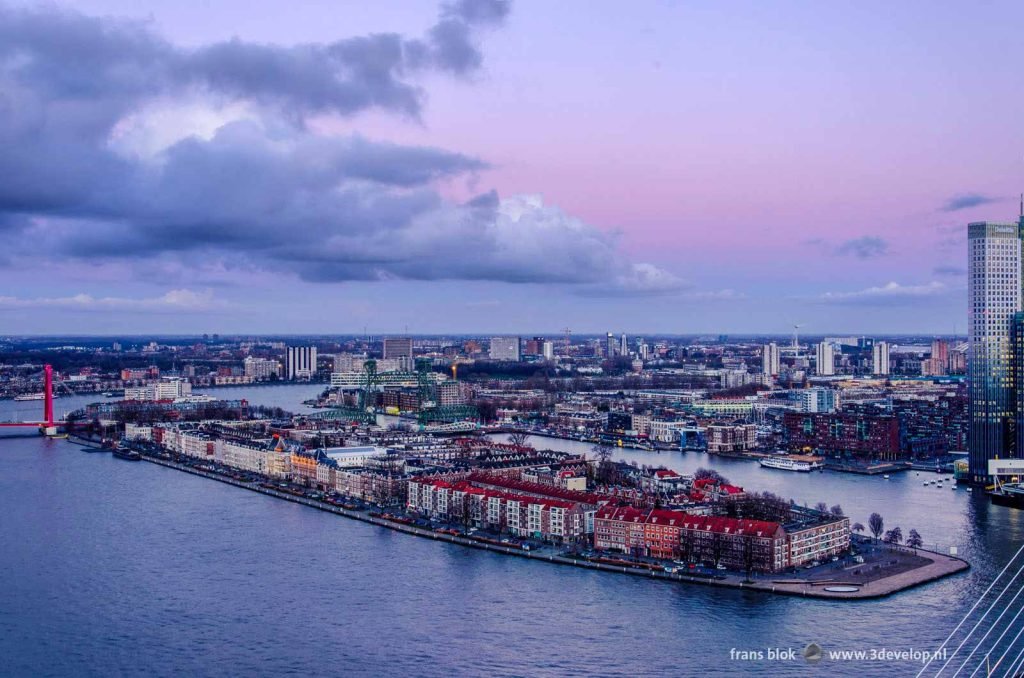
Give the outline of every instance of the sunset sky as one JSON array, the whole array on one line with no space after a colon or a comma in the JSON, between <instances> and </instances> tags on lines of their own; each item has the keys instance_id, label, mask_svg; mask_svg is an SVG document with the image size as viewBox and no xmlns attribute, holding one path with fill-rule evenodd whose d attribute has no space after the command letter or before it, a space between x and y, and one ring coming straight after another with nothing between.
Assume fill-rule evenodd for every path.
<instances>
[{"instance_id":1,"label":"sunset sky","mask_svg":"<svg viewBox=\"0 0 1024 678\"><path fill-rule=\"evenodd\" d=\"M44 4L0 1L0 318L0 334L158 332L348 333L541 332L784 333L799 322L808 334L966 331L966 223L977 220L1015 221L1024 180L1024 92L1018 56L1024 6L1019 3L855 2L810 3L460 1L435 5L425 2L101 0Z\"/></svg>"}]
</instances>

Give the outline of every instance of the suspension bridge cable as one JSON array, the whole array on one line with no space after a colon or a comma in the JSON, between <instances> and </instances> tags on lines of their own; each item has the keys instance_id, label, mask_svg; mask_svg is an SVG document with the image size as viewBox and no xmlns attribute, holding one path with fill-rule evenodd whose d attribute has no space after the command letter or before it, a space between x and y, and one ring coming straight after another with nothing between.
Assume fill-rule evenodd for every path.
<instances>
[{"instance_id":1,"label":"suspension bridge cable","mask_svg":"<svg viewBox=\"0 0 1024 678\"><path fill-rule=\"evenodd\" d=\"M992 675L996 669L1004 660L1017 641L1024 633L1024 626L1023 626L1011 640L1009 644L997 660L994 666L990 666L987 671L987 675ZM1003 636L1011 628L1014 621L1011 621L1007 628L993 646L993 650L983 659L988 660L993 651L1000 641ZM1016 662L1019 657L1024 655L1018 655L1018 657L1013 659L1010 664L1009 669ZM1017 614L1019 616L1024 610L1024 605ZM980 664L975 671L979 670L981 666ZM1014 620L1017 620L1015 615Z\"/></svg>"},{"instance_id":2,"label":"suspension bridge cable","mask_svg":"<svg viewBox=\"0 0 1024 678\"><path fill-rule=\"evenodd\" d=\"M1003 610L979 641L960 667L954 674L954 678L965 668L975 653L984 643L987 638L998 625L1005 614L1009 612L1015 602L1024 592L1024 586L1017 589L1017 591L1010 601L1004 605ZM1024 604L1022 604L1016 613L999 636L994 642L991 649L984 655L983 660L974 670L970 675L970 678L974 677L984 663L984 660L988 660L995 649L1012 627L1024 611Z\"/></svg>"},{"instance_id":3,"label":"suspension bridge cable","mask_svg":"<svg viewBox=\"0 0 1024 678\"><path fill-rule=\"evenodd\" d=\"M1018 675L1018 673L1024 660L1024 650L1022 650L1013 660L1004 675L1009 677Z\"/></svg>"},{"instance_id":4,"label":"suspension bridge cable","mask_svg":"<svg viewBox=\"0 0 1024 678\"><path fill-rule=\"evenodd\" d=\"M1008 583L1002 589L985 611L982 614L982 615L971 629L956 648L946 661L935 673L936 677L943 672L949 664L964 647L974 634L985 620L985 619L995 607L1010 588L1017 579L1024 571L1024 563L1022 563ZM975 650L978 648L976 643ZM975 652L972 649L972 654Z\"/></svg>"},{"instance_id":5,"label":"suspension bridge cable","mask_svg":"<svg viewBox=\"0 0 1024 678\"><path fill-rule=\"evenodd\" d=\"M938 654L939 650L942 650L959 630L982 601L988 594L996 583L1008 569L1012 563L1024 550L1024 544L1023 544L997 575L963 618L932 655L928 659L917 674L915 678L921 677Z\"/></svg>"},{"instance_id":6,"label":"suspension bridge cable","mask_svg":"<svg viewBox=\"0 0 1024 678\"><path fill-rule=\"evenodd\" d=\"M1024 564L1022 564L1011 579L1003 588L953 652L935 674L938 677L952 661L978 628L999 602L1019 575L1024 571Z\"/></svg>"}]
</instances>

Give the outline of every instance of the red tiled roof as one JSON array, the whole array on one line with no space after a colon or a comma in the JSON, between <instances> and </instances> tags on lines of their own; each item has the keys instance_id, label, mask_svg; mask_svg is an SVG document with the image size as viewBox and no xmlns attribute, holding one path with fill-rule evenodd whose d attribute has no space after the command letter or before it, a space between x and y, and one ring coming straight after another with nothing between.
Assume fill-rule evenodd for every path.
<instances>
[{"instance_id":1,"label":"red tiled roof","mask_svg":"<svg viewBox=\"0 0 1024 678\"><path fill-rule=\"evenodd\" d=\"M649 514L647 522L654 524L662 524L675 526L681 524L688 514L680 511L676 511L665 509L652 509Z\"/></svg>"},{"instance_id":2,"label":"red tiled roof","mask_svg":"<svg viewBox=\"0 0 1024 678\"><path fill-rule=\"evenodd\" d=\"M527 505L531 504L542 505L548 508L572 509L576 503L546 498L540 498L483 488L475 486L468 480L460 480L454 484L450 484L443 481L411 481L415 482L425 482L436 487L450 489L472 495L488 498L499 498L509 501L516 501Z\"/></svg>"},{"instance_id":3,"label":"red tiled roof","mask_svg":"<svg viewBox=\"0 0 1024 678\"><path fill-rule=\"evenodd\" d=\"M486 473L474 472L469 475L469 480L475 483L500 487L506 489L535 494L565 501L590 504L597 504L605 501L609 498L597 494L561 488L555 486L516 480Z\"/></svg>"},{"instance_id":4,"label":"red tiled roof","mask_svg":"<svg viewBox=\"0 0 1024 678\"><path fill-rule=\"evenodd\" d=\"M757 536L772 536L781 526L776 522L732 518L720 516L689 516L683 525L689 529L720 533L737 534L753 534Z\"/></svg>"},{"instance_id":5,"label":"red tiled roof","mask_svg":"<svg viewBox=\"0 0 1024 678\"><path fill-rule=\"evenodd\" d=\"M610 520L616 520L624 522L644 522L648 512L628 506L605 506L598 509L594 518Z\"/></svg>"},{"instance_id":6,"label":"red tiled roof","mask_svg":"<svg viewBox=\"0 0 1024 678\"><path fill-rule=\"evenodd\" d=\"M597 510L596 519L635 523L642 522L654 525L667 525L696 530L727 534L740 534L767 537L775 534L781 525L776 522L732 518L721 516L695 516L682 511L662 509L654 509L643 511L629 507L606 507Z\"/></svg>"}]
</instances>

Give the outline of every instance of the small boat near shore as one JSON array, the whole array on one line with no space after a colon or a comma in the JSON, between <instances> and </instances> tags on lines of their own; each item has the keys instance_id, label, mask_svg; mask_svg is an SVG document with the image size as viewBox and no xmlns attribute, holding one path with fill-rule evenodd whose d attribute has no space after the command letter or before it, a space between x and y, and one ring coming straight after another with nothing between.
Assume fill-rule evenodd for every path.
<instances>
[{"instance_id":1,"label":"small boat near shore","mask_svg":"<svg viewBox=\"0 0 1024 678\"><path fill-rule=\"evenodd\" d=\"M141 457L140 453L125 446L121 445L118 445L113 448L112 452L114 457L128 461L140 461Z\"/></svg>"}]
</instances>

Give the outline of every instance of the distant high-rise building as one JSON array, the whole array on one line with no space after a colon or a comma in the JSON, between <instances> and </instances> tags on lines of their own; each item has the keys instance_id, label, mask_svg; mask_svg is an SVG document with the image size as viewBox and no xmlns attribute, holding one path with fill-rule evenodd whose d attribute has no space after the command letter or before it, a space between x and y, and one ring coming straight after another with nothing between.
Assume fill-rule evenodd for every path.
<instances>
[{"instance_id":1,"label":"distant high-rise building","mask_svg":"<svg viewBox=\"0 0 1024 678\"><path fill-rule=\"evenodd\" d=\"M952 374L965 374L967 363L966 357L968 349L966 344L952 348L949 355L949 372Z\"/></svg>"},{"instance_id":2,"label":"distant high-rise building","mask_svg":"<svg viewBox=\"0 0 1024 678\"><path fill-rule=\"evenodd\" d=\"M968 390L970 397L970 427L968 431L969 467L972 482L986 483L988 479L988 460L1006 456L1016 447L1012 428L1015 422L1014 376L1011 331L1015 314L1021 309L1021 243L1018 224L981 222L968 224Z\"/></svg>"},{"instance_id":3,"label":"distant high-rise building","mask_svg":"<svg viewBox=\"0 0 1024 678\"><path fill-rule=\"evenodd\" d=\"M779 346L773 342L763 346L762 359L762 373L771 376L777 376L780 371L780 351Z\"/></svg>"},{"instance_id":4,"label":"distant high-rise building","mask_svg":"<svg viewBox=\"0 0 1024 678\"><path fill-rule=\"evenodd\" d=\"M249 356L243 362L245 376L260 380L275 378L279 375L279 363L275 360L261 358Z\"/></svg>"},{"instance_id":5,"label":"distant high-rise building","mask_svg":"<svg viewBox=\"0 0 1024 678\"><path fill-rule=\"evenodd\" d=\"M542 342L542 355L545 360L554 360L554 345L553 341L546 340Z\"/></svg>"},{"instance_id":6,"label":"distant high-rise building","mask_svg":"<svg viewBox=\"0 0 1024 678\"><path fill-rule=\"evenodd\" d=\"M971 481L980 485L988 482L988 460L1006 456L1015 448L1012 431L1015 421L1014 377L1012 368L1011 327L1015 314L1021 310L1021 245L1020 230L1024 225L1023 218L1021 224L978 222L968 224L968 316L969 338L968 365L969 417L969 472Z\"/></svg>"},{"instance_id":7,"label":"distant high-rise building","mask_svg":"<svg viewBox=\"0 0 1024 678\"><path fill-rule=\"evenodd\" d=\"M489 349L489 356L492 360L513 361L519 361L521 358L521 341L519 337L492 337Z\"/></svg>"},{"instance_id":8,"label":"distant high-rise building","mask_svg":"<svg viewBox=\"0 0 1024 678\"><path fill-rule=\"evenodd\" d=\"M815 388L801 389L796 392L801 412L833 412L837 409L839 400L836 390L828 388L819 388Z\"/></svg>"},{"instance_id":9,"label":"distant high-rise building","mask_svg":"<svg viewBox=\"0 0 1024 678\"><path fill-rule=\"evenodd\" d=\"M397 358L413 358L413 342L411 337L399 337L397 338L385 338L383 341L383 349L382 356L384 359Z\"/></svg>"},{"instance_id":10,"label":"distant high-rise building","mask_svg":"<svg viewBox=\"0 0 1024 678\"><path fill-rule=\"evenodd\" d=\"M609 332L606 336L606 344L605 349L606 357L611 358L618 354L618 342L613 333Z\"/></svg>"},{"instance_id":11,"label":"distant high-rise building","mask_svg":"<svg viewBox=\"0 0 1024 678\"><path fill-rule=\"evenodd\" d=\"M286 350L286 376L288 380L303 379L310 379L315 377L317 369L317 348L314 346L289 346Z\"/></svg>"},{"instance_id":12,"label":"distant high-rise building","mask_svg":"<svg viewBox=\"0 0 1024 678\"><path fill-rule=\"evenodd\" d=\"M949 373L949 344L944 340L940 339L936 339L932 341L931 351L931 355L928 359L922 360L921 369L922 376L940 376Z\"/></svg>"},{"instance_id":13,"label":"distant high-rise building","mask_svg":"<svg viewBox=\"0 0 1024 678\"><path fill-rule=\"evenodd\" d=\"M872 349L872 373L875 375L890 375L890 348L887 342L875 342Z\"/></svg>"},{"instance_id":14,"label":"distant high-rise building","mask_svg":"<svg viewBox=\"0 0 1024 678\"><path fill-rule=\"evenodd\" d=\"M533 338L525 341L523 351L524 355L542 355L544 341L543 337L533 337Z\"/></svg>"},{"instance_id":15,"label":"distant high-rise building","mask_svg":"<svg viewBox=\"0 0 1024 678\"><path fill-rule=\"evenodd\" d=\"M937 360L944 367L948 367L949 355L949 345L946 340L937 339L932 341L931 357Z\"/></svg>"},{"instance_id":16,"label":"distant high-rise building","mask_svg":"<svg viewBox=\"0 0 1024 678\"><path fill-rule=\"evenodd\" d=\"M816 366L817 374L821 376L830 376L835 374L834 363L834 352L832 344L824 341L816 345Z\"/></svg>"},{"instance_id":17,"label":"distant high-rise building","mask_svg":"<svg viewBox=\"0 0 1024 678\"><path fill-rule=\"evenodd\" d=\"M628 356L630 352L628 348L627 336L624 332L620 337L619 350L619 354L623 356Z\"/></svg>"}]
</instances>

